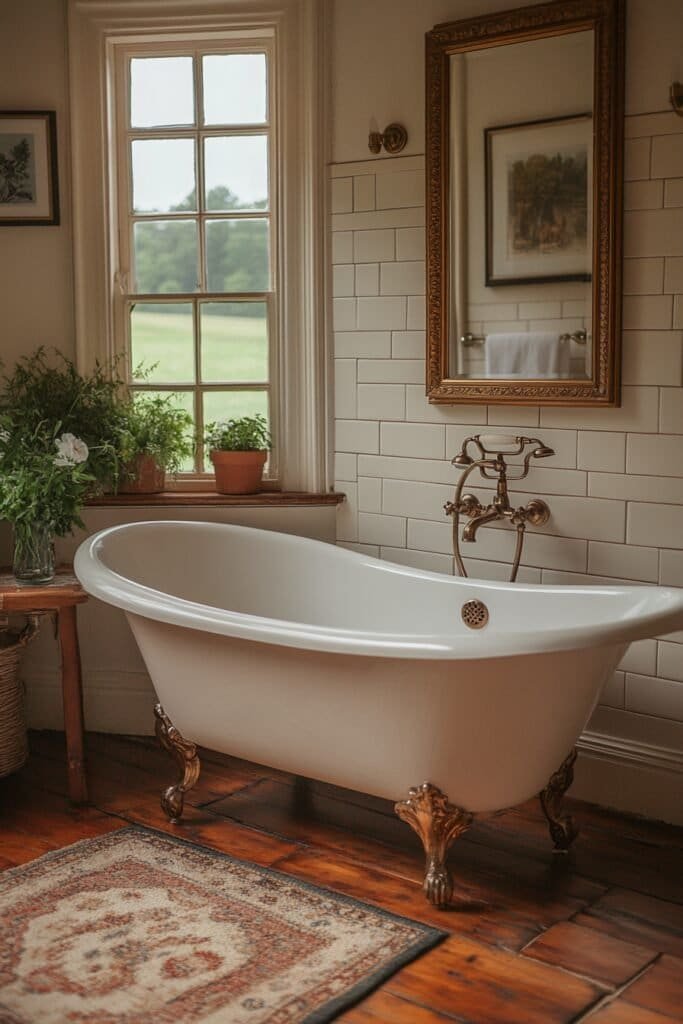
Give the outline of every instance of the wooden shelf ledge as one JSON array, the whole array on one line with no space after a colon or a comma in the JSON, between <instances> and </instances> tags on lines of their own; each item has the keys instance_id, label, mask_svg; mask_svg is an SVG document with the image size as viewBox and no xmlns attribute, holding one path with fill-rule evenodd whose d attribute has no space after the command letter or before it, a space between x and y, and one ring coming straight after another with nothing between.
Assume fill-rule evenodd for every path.
<instances>
[{"instance_id":1,"label":"wooden shelf ledge","mask_svg":"<svg viewBox=\"0 0 683 1024\"><path fill-rule=\"evenodd\" d=\"M100 496L87 502L87 507L148 507L251 506L255 507L286 506L316 506L337 505L345 501L345 494L336 492L316 493L281 491L263 491L255 494L233 495L220 494L213 490L201 491L182 491L178 490L152 494L124 494Z\"/></svg>"}]
</instances>

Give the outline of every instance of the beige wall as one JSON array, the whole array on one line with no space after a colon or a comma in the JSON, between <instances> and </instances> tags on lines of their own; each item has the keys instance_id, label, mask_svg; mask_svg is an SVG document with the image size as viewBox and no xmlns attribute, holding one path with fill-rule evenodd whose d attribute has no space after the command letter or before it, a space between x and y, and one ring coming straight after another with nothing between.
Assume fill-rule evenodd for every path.
<instances>
[{"instance_id":1,"label":"beige wall","mask_svg":"<svg viewBox=\"0 0 683 1024\"><path fill-rule=\"evenodd\" d=\"M374 121L381 130L394 119L406 124L409 135L406 155L424 152L424 33L439 22L469 17L525 5L504 0L331 0L333 7L332 47L334 90L332 161L337 162L368 159L367 135ZM628 0L626 106L627 114L642 114L664 109L672 80L683 80L683 51L680 44L683 6L679 0Z\"/></svg>"},{"instance_id":2,"label":"beige wall","mask_svg":"<svg viewBox=\"0 0 683 1024\"><path fill-rule=\"evenodd\" d=\"M405 0L369 4L360 0L335 0L335 129L331 175L335 350L337 486L351 498L338 515L338 538L342 543L390 560L446 573L452 572L451 527L441 508L452 496L457 474L449 462L466 436L493 425L496 431L538 434L557 454L528 476L524 492L513 492L513 502L537 495L547 498L553 515L548 526L527 536L521 580L583 585L608 580L683 585L683 122L667 103L670 81L682 76L683 3L678 0L628 0L626 75L627 88L623 335L623 408L607 410L428 405L424 392L425 318L423 104L423 32L435 21L514 5L481 2L421 3ZM583 743L576 791L584 797L683 823L683 633L635 643L605 688ZM512 539L508 531L480 530L467 564L472 576L508 578ZM369 158L365 131L372 116L383 126L391 118L406 122L411 138L410 155L394 158ZM382 14L389 28L389 46L381 39Z\"/></svg>"},{"instance_id":3,"label":"beige wall","mask_svg":"<svg viewBox=\"0 0 683 1024\"><path fill-rule=\"evenodd\" d=\"M498 0L331 0L333 7L332 31L333 65L333 128L332 161L337 162L367 159L367 138L370 130L382 130L394 120L406 125L409 138L405 154L415 154L424 152L424 34L439 22L474 16L519 5Z\"/></svg>"},{"instance_id":4,"label":"beige wall","mask_svg":"<svg viewBox=\"0 0 683 1024\"><path fill-rule=\"evenodd\" d=\"M61 219L60 226L38 227L0 227L0 306L3 315L0 331L0 360L10 367L20 355L30 352L40 344L57 346L68 355L75 353L72 285L69 172L68 93L66 58L65 0L23 0L19 3L0 3L0 92L2 108L7 110L54 109L57 114L58 149Z\"/></svg>"}]
</instances>

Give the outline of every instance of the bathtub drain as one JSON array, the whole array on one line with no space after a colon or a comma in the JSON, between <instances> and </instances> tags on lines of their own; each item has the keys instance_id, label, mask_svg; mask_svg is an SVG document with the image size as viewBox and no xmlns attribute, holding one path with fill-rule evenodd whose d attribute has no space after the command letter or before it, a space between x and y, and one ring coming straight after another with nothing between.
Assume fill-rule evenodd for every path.
<instances>
[{"instance_id":1,"label":"bathtub drain","mask_svg":"<svg viewBox=\"0 0 683 1024\"><path fill-rule=\"evenodd\" d=\"M476 629L481 629L489 622L489 613L485 604L479 600L474 599L465 603L462 607L461 611L462 619L469 628Z\"/></svg>"}]
</instances>

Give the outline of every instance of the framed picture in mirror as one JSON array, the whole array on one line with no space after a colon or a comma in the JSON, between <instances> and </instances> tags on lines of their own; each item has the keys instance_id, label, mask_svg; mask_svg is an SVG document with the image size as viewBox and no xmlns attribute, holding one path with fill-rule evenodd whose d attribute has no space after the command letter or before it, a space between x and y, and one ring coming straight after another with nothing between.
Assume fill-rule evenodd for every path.
<instances>
[{"instance_id":1,"label":"framed picture in mirror","mask_svg":"<svg viewBox=\"0 0 683 1024\"><path fill-rule=\"evenodd\" d=\"M486 286L545 283L556 281L590 281L592 256L590 244L592 213L589 199L592 194L592 115L573 116L485 128L486 178Z\"/></svg>"}]
</instances>

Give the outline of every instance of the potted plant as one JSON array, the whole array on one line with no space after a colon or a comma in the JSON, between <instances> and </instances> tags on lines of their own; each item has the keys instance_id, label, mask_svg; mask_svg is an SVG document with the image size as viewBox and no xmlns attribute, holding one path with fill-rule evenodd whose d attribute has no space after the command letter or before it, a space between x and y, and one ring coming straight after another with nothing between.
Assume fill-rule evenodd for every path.
<instances>
[{"instance_id":1,"label":"potted plant","mask_svg":"<svg viewBox=\"0 0 683 1024\"><path fill-rule=\"evenodd\" d=\"M31 432L27 432L6 414L0 417L0 517L12 523L14 537L14 575L20 584L48 583L54 574L53 539L71 532L74 526L83 526L79 511L96 480L89 467L91 453L84 441L71 433L62 431L60 423L53 427L44 422Z\"/></svg>"},{"instance_id":2,"label":"potted plant","mask_svg":"<svg viewBox=\"0 0 683 1024\"><path fill-rule=\"evenodd\" d=\"M53 538L70 532L75 525L82 526L80 511L87 498L116 482L118 474L118 456L114 442L116 425L119 416L121 379L117 376L115 363L108 370L98 364L90 374L80 374L71 361L55 350L49 353L44 347L19 360L10 374L4 377L0 400L0 517L12 523L14 535L14 572L19 582L36 583L49 581L54 571Z\"/></svg>"},{"instance_id":3,"label":"potted plant","mask_svg":"<svg viewBox=\"0 0 683 1024\"><path fill-rule=\"evenodd\" d=\"M91 494L115 486L119 470L118 453L114 442L121 413L121 398L124 382L118 375L116 361L106 368L98 363L90 374L80 374L70 360L57 351L40 347L33 354L19 359L11 374L4 378L0 402L0 416L10 423L12 438L39 439L41 447L46 433L52 441L58 436L67 434L81 440L89 450L88 463Z\"/></svg>"},{"instance_id":4,"label":"potted plant","mask_svg":"<svg viewBox=\"0 0 683 1024\"><path fill-rule=\"evenodd\" d=\"M259 414L210 423L205 427L204 442L214 467L217 492L225 494L244 494L258 491L266 458L271 445L271 437L265 416Z\"/></svg>"},{"instance_id":5,"label":"potted plant","mask_svg":"<svg viewBox=\"0 0 683 1024\"><path fill-rule=\"evenodd\" d=\"M121 464L118 487L120 493L156 493L164 490L166 473L177 473L182 467L183 461L192 455L193 447L189 432L192 425L192 419L189 413L175 406L173 395L146 395L134 395L122 405L117 430L117 448Z\"/></svg>"}]
</instances>

